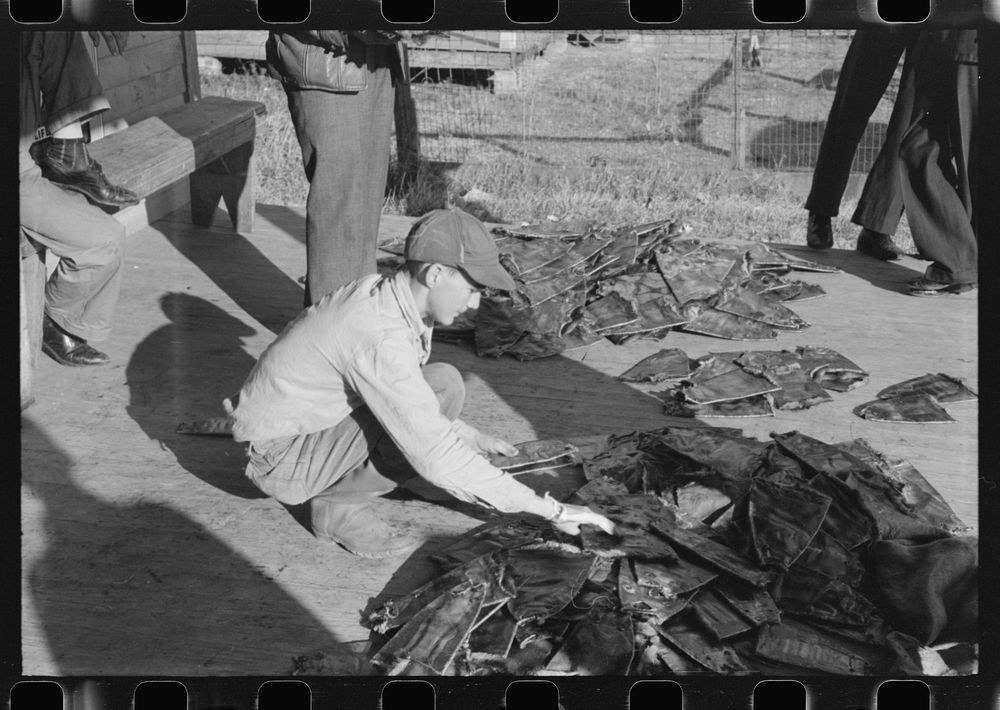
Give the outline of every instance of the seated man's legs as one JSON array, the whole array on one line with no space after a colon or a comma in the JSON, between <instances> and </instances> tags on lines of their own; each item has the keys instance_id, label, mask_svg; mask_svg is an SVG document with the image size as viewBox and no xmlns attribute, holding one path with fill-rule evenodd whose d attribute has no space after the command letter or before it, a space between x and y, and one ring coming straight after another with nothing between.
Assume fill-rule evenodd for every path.
<instances>
[{"instance_id":1,"label":"seated man's legs","mask_svg":"<svg viewBox=\"0 0 1000 710\"><path fill-rule=\"evenodd\" d=\"M61 259L45 288L45 326L43 330L43 350L56 360L66 365L87 365L107 362L107 356L88 345L86 341L106 339L110 332L114 309L119 297L125 230L122 224L78 195L63 191L41 176L35 168L21 175L19 189L20 221L38 241Z\"/></svg>"},{"instance_id":2,"label":"seated man's legs","mask_svg":"<svg viewBox=\"0 0 1000 710\"><path fill-rule=\"evenodd\" d=\"M416 475L367 407L360 407L336 426L311 434L252 444L247 476L264 492L287 504L296 505L308 501L313 531L317 538L336 542L355 554L367 557L382 557L407 551L416 545L413 539L396 533L372 508L373 501ZM438 396L442 413L452 419L459 415L464 398L464 385L458 371L451 365L436 363L423 368L425 378Z\"/></svg>"}]
</instances>

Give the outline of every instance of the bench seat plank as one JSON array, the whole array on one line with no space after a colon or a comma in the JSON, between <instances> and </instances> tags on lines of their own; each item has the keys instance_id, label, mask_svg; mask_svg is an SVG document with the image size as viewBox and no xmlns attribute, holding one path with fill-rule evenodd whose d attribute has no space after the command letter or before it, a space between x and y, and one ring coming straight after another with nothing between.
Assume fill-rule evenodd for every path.
<instances>
[{"instance_id":1,"label":"bench seat plank","mask_svg":"<svg viewBox=\"0 0 1000 710\"><path fill-rule=\"evenodd\" d=\"M220 97L206 97L139 122L91 144L90 153L100 164L111 182L126 186L143 198L225 155L236 148L253 141L255 134L255 116L265 112L263 104Z\"/></svg>"}]
</instances>

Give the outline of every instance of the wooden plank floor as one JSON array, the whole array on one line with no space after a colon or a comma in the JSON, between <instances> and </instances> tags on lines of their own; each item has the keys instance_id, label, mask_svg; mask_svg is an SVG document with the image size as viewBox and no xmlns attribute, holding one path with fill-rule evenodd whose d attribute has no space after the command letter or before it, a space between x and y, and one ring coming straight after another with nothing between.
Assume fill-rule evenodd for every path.
<instances>
[{"instance_id":1,"label":"wooden plank floor","mask_svg":"<svg viewBox=\"0 0 1000 710\"><path fill-rule=\"evenodd\" d=\"M366 561L316 542L291 512L257 492L242 476L242 447L227 439L178 436L176 423L219 413L221 399L236 390L261 351L299 309L304 258L302 209L260 205L255 235L234 235L220 212L212 229L193 227L183 210L130 237L122 296L112 338L104 345L113 363L93 370L64 368L41 356L36 379L36 403L22 415L23 651L25 675L279 675L291 672L292 657L322 650L330 654L333 671L356 672L358 645L369 635L359 622L363 610L383 591L405 592L431 572L424 557L452 536L478 523L481 511L402 499L385 504L428 542L403 562ZM514 441L658 428L670 423L647 388L623 385L614 376L660 347L679 346L692 356L737 349L774 349L806 344L834 347L872 372L870 384L813 409L764 419L714 420L758 436L797 429L831 443L863 436L884 453L907 458L936 486L966 522L977 528L977 403L948 406L958 422L945 425L878 424L857 419L850 410L888 384L929 372L946 372L978 388L976 294L921 300L902 293L903 284L923 267L913 258L887 265L843 250L817 255L803 248L793 250L843 267L844 274L803 274L828 290L827 297L794 305L812 327L770 343L745 344L674 332L661 342L642 341L619 347L603 342L568 355L524 364L511 359L478 359L465 347L436 344L433 359L452 362L468 374L467 421ZM531 482L540 489L565 490L577 482L541 476ZM410 219L385 218L382 236L404 235Z\"/></svg>"}]
</instances>

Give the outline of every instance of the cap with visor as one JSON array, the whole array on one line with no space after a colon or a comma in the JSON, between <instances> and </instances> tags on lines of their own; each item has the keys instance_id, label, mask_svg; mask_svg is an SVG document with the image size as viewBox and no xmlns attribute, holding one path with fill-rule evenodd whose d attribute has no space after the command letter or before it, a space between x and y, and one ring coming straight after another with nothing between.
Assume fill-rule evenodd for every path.
<instances>
[{"instance_id":1,"label":"cap with visor","mask_svg":"<svg viewBox=\"0 0 1000 710\"><path fill-rule=\"evenodd\" d=\"M472 215L457 208L432 210L415 222L405 241L404 256L406 260L451 266L463 272L467 277L478 285L511 292L516 291L516 285L510 274L499 264L499 254L492 236L481 221Z\"/></svg>"}]
</instances>

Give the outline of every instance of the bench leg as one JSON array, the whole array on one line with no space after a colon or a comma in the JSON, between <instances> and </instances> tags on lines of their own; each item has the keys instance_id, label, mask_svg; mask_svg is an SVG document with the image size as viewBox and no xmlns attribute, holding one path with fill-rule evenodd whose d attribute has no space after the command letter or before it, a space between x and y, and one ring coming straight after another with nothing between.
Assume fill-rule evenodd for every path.
<instances>
[{"instance_id":1,"label":"bench leg","mask_svg":"<svg viewBox=\"0 0 1000 710\"><path fill-rule=\"evenodd\" d=\"M45 249L20 258L20 398L22 411L33 402L33 377L41 347L41 335L44 312L44 289L46 280Z\"/></svg>"},{"instance_id":2,"label":"bench leg","mask_svg":"<svg viewBox=\"0 0 1000 710\"><path fill-rule=\"evenodd\" d=\"M255 207L254 195L255 163L252 141L231 151L217 160L195 171L190 177L191 208L192 220L198 226L210 226L220 198L224 201L234 228L237 232L252 233Z\"/></svg>"}]
</instances>

